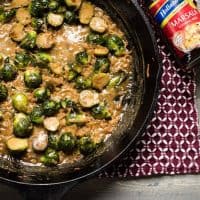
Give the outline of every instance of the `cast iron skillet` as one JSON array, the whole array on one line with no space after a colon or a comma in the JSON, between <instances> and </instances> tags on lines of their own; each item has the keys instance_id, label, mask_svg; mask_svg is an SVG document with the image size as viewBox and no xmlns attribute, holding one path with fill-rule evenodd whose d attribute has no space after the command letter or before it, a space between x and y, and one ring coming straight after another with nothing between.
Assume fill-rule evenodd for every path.
<instances>
[{"instance_id":1,"label":"cast iron skillet","mask_svg":"<svg viewBox=\"0 0 200 200\"><path fill-rule=\"evenodd\" d=\"M58 199L62 196L64 189L68 189L73 185L81 180L99 172L114 161L126 151L144 129L152 114L158 93L158 86L160 81L161 69L156 43L153 32L148 21L141 10L139 6L135 1L125 0L94 0L94 3L108 12L108 13L113 19L124 31L129 42L129 49L132 49L134 60L132 69L133 73L133 84L128 95L124 100L124 104L128 105L123 118L112 137L107 141L105 146L100 149L97 153L79 162L72 165L61 165L57 167L53 167L49 168L45 167L35 167L18 161L14 159L6 159L2 157L0 159L0 179L4 182L19 188L25 195L25 199ZM36 196L34 196L34 191L36 191Z\"/></svg>"}]
</instances>

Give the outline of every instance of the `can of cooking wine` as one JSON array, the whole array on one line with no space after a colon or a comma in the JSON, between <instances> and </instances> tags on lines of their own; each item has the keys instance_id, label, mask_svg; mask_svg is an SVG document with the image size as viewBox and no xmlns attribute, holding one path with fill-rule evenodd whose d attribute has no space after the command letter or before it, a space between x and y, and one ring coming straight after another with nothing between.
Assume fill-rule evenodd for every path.
<instances>
[{"instance_id":1,"label":"can of cooking wine","mask_svg":"<svg viewBox=\"0 0 200 200\"><path fill-rule=\"evenodd\" d=\"M200 10L198 10L195 4L192 0L156 0L149 3L148 2L148 6L151 14L154 18L161 28L165 36L170 44L170 49L172 49L174 55L179 64L183 65L187 67L192 67L200 64Z\"/></svg>"}]
</instances>

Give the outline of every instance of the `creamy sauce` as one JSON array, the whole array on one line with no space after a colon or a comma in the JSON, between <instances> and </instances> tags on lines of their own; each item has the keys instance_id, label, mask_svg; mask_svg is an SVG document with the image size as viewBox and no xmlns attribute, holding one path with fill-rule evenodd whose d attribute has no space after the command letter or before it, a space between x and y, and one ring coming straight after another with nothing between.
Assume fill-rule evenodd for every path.
<instances>
[{"instance_id":1,"label":"creamy sauce","mask_svg":"<svg viewBox=\"0 0 200 200\"><path fill-rule=\"evenodd\" d=\"M58 30L52 30L55 40L55 44L50 53L53 59L54 66L57 66L57 72L61 74L54 74L45 69L40 69L43 77L43 82L41 86L45 86L50 83L54 85L55 89L51 94L51 99L58 101L62 99L69 98L77 103L79 100L79 91L74 87L74 83L67 82L66 78L68 74L68 64L74 62L76 53L86 50L93 55L94 50L94 46L86 43L86 38L90 31L87 26L75 25L64 25ZM121 96L125 95L128 83L128 79L118 90L112 89L104 89L100 94L100 101L106 101L109 109L112 115L112 120L99 120L92 117L88 111L84 111L90 121L81 127L74 125L66 125L66 112L62 108L56 116L59 120L60 124L59 129L56 134L60 135L64 132L70 132L74 135L80 137L89 134L95 143L98 143L106 139L113 131L116 128L121 116L122 110L121 101L114 101L115 97L120 94ZM5 143L7 139L13 136L13 116L15 112L11 100L11 96L17 92L22 92L27 95L29 102L29 113L37 103L33 95L33 92L25 88L23 77L24 71L18 71L18 75L15 81L4 83L8 88L9 94L8 100L0 104L0 110L2 110L5 119L0 124L0 154L8 154ZM14 22L7 23L9 24L0 25L0 53L5 57L9 57L14 58L16 52L20 50L20 47L10 39L9 34L11 28ZM111 67L111 73L115 73L122 70L128 73L131 71L132 55L127 49L125 55L119 58L110 55ZM30 138L29 139L29 147L26 153L20 158L24 161L36 164L40 163L40 154L34 152L32 148L32 139L45 128L41 126L34 126L34 129ZM108 33L115 34L123 36L123 33L110 18L100 8L95 8L95 16L101 16L109 26ZM73 154L69 155L59 152L60 159L60 163L66 162L70 163L81 158L82 156L77 150ZM92 67L88 66L83 73L83 76L90 76ZM29 66L25 69L32 69L32 66Z\"/></svg>"}]
</instances>

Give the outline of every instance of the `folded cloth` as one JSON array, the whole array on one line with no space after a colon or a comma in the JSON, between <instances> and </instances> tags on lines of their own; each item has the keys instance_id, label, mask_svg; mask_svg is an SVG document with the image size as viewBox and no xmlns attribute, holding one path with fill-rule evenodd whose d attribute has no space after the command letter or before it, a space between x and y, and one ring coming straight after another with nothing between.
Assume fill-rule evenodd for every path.
<instances>
[{"instance_id":1,"label":"folded cloth","mask_svg":"<svg viewBox=\"0 0 200 200\"><path fill-rule=\"evenodd\" d=\"M163 45L158 40L160 55L162 59L163 72L161 80L161 86L154 115L146 130L142 135L137 144L132 147L129 152L124 155L118 162L104 171L99 177L128 177L145 176L167 174L171 175L176 174L196 173L200 172L200 159L199 142L198 127L197 110L195 106L195 90L196 88L193 71L188 72L183 70L170 60L169 54Z\"/></svg>"}]
</instances>

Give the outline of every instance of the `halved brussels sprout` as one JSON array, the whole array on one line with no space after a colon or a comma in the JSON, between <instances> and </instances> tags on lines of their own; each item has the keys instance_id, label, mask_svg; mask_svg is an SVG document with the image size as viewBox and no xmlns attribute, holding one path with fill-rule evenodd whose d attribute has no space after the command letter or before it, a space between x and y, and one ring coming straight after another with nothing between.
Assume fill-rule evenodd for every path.
<instances>
[{"instance_id":1,"label":"halved brussels sprout","mask_svg":"<svg viewBox=\"0 0 200 200\"><path fill-rule=\"evenodd\" d=\"M99 94L97 92L90 90L84 90L80 93L79 100L79 101L82 107L86 108L90 108L98 104L99 102Z\"/></svg>"},{"instance_id":2,"label":"halved brussels sprout","mask_svg":"<svg viewBox=\"0 0 200 200\"><path fill-rule=\"evenodd\" d=\"M120 36L114 35L111 35L107 36L106 40L106 44L109 50L116 56L122 56L125 52L125 45L122 39L123 38L118 37Z\"/></svg>"},{"instance_id":3,"label":"halved brussels sprout","mask_svg":"<svg viewBox=\"0 0 200 200\"><path fill-rule=\"evenodd\" d=\"M21 52L17 52L15 56L15 64L19 69L27 67L32 61L32 56L26 52L22 51Z\"/></svg>"},{"instance_id":4,"label":"halved brussels sprout","mask_svg":"<svg viewBox=\"0 0 200 200\"><path fill-rule=\"evenodd\" d=\"M127 77L126 73L122 71L121 71L117 73L111 78L111 79L108 85L109 88L114 88L121 85L126 79Z\"/></svg>"},{"instance_id":5,"label":"halved brussels sprout","mask_svg":"<svg viewBox=\"0 0 200 200\"><path fill-rule=\"evenodd\" d=\"M58 14L50 12L47 17L47 20L48 24L49 24L54 27L58 27L62 25L64 21L64 16L62 14Z\"/></svg>"},{"instance_id":6,"label":"halved brussels sprout","mask_svg":"<svg viewBox=\"0 0 200 200\"><path fill-rule=\"evenodd\" d=\"M0 22L2 23L6 23L10 21L14 17L16 13L16 9L4 10L1 6L0 11Z\"/></svg>"},{"instance_id":7,"label":"halved brussels sprout","mask_svg":"<svg viewBox=\"0 0 200 200\"><path fill-rule=\"evenodd\" d=\"M108 26L106 22L103 18L97 17L93 17L90 22L90 28L94 31L99 33L103 33L107 30Z\"/></svg>"},{"instance_id":8,"label":"halved brussels sprout","mask_svg":"<svg viewBox=\"0 0 200 200\"><path fill-rule=\"evenodd\" d=\"M58 164L59 160L59 155L57 151L53 149L49 148L44 152L46 153L42 156L41 156L40 160L44 165L48 166L52 166Z\"/></svg>"},{"instance_id":9,"label":"halved brussels sprout","mask_svg":"<svg viewBox=\"0 0 200 200\"><path fill-rule=\"evenodd\" d=\"M80 151L80 153L84 155L88 155L92 153L96 150L96 145L90 137L85 136L81 138L78 143L78 147Z\"/></svg>"},{"instance_id":10,"label":"halved brussels sprout","mask_svg":"<svg viewBox=\"0 0 200 200\"><path fill-rule=\"evenodd\" d=\"M28 149L28 139L16 138L17 137L12 137L10 138L6 141L6 143L7 147L10 152L10 153L15 154L17 154L22 153Z\"/></svg>"},{"instance_id":11,"label":"halved brussels sprout","mask_svg":"<svg viewBox=\"0 0 200 200\"><path fill-rule=\"evenodd\" d=\"M60 108L60 104L57 102L53 100L47 100L43 103L43 107L44 115L48 116L52 116L56 114L59 110Z\"/></svg>"},{"instance_id":12,"label":"halved brussels sprout","mask_svg":"<svg viewBox=\"0 0 200 200\"><path fill-rule=\"evenodd\" d=\"M79 76L76 80L76 88L79 89L84 89L82 90L87 89L91 88L92 84L92 82L90 78L84 78L83 76Z\"/></svg>"},{"instance_id":13,"label":"halved brussels sprout","mask_svg":"<svg viewBox=\"0 0 200 200\"><path fill-rule=\"evenodd\" d=\"M79 12L79 19L81 24L89 24L94 14L94 8L93 4L89 3L91 2L84 1L81 6Z\"/></svg>"},{"instance_id":14,"label":"halved brussels sprout","mask_svg":"<svg viewBox=\"0 0 200 200\"><path fill-rule=\"evenodd\" d=\"M47 117L49 118L45 118L43 123L45 128L49 131L54 132L58 130L60 123L57 117Z\"/></svg>"},{"instance_id":15,"label":"halved brussels sprout","mask_svg":"<svg viewBox=\"0 0 200 200\"><path fill-rule=\"evenodd\" d=\"M7 82L10 81L14 80L16 77L18 73L17 72L17 68L13 65L11 64L9 58L6 58L4 62L4 65L3 66L0 70L0 74L2 79Z\"/></svg>"},{"instance_id":16,"label":"halved brussels sprout","mask_svg":"<svg viewBox=\"0 0 200 200\"><path fill-rule=\"evenodd\" d=\"M107 57L103 57L101 58L97 58L95 64L94 68L95 66L95 71L104 72L105 73L109 72L110 65L110 61Z\"/></svg>"},{"instance_id":17,"label":"halved brussels sprout","mask_svg":"<svg viewBox=\"0 0 200 200\"><path fill-rule=\"evenodd\" d=\"M6 86L2 84L0 84L0 102L5 101L7 99L8 95L8 90Z\"/></svg>"},{"instance_id":18,"label":"halved brussels sprout","mask_svg":"<svg viewBox=\"0 0 200 200\"><path fill-rule=\"evenodd\" d=\"M49 89L44 87L43 87L36 89L34 92L34 96L37 100L37 102L43 102L50 98L50 96L51 94Z\"/></svg>"},{"instance_id":19,"label":"halved brussels sprout","mask_svg":"<svg viewBox=\"0 0 200 200\"><path fill-rule=\"evenodd\" d=\"M58 144L59 150L62 150L63 152L70 153L75 149L76 145L76 137L71 134L72 133L66 132L68 133L63 133L60 137Z\"/></svg>"},{"instance_id":20,"label":"halved brussels sprout","mask_svg":"<svg viewBox=\"0 0 200 200\"><path fill-rule=\"evenodd\" d=\"M24 74L24 79L25 85L29 88L35 88L39 87L42 82L42 77L40 73L37 69L33 69L31 70L27 70Z\"/></svg>"},{"instance_id":21,"label":"halved brussels sprout","mask_svg":"<svg viewBox=\"0 0 200 200\"><path fill-rule=\"evenodd\" d=\"M37 33L34 31L30 31L30 33L29 31L21 42L20 45L21 49L22 48L29 50L34 48L36 44Z\"/></svg>"},{"instance_id":22,"label":"halved brussels sprout","mask_svg":"<svg viewBox=\"0 0 200 200\"><path fill-rule=\"evenodd\" d=\"M76 124L81 126L82 125L83 125L88 122L88 120L87 116L83 113L69 113L68 115L67 113L66 120L67 124Z\"/></svg>"},{"instance_id":23,"label":"halved brussels sprout","mask_svg":"<svg viewBox=\"0 0 200 200\"><path fill-rule=\"evenodd\" d=\"M84 65L85 65L89 64L91 60L91 56L89 55L88 54L86 51L81 52L77 53L75 57L76 57L77 64L78 63Z\"/></svg>"},{"instance_id":24,"label":"halved brussels sprout","mask_svg":"<svg viewBox=\"0 0 200 200\"><path fill-rule=\"evenodd\" d=\"M42 107L40 106L36 106L36 108L35 106L30 114L30 118L33 123L38 124L42 124L44 120L44 116Z\"/></svg>"},{"instance_id":25,"label":"halved brussels sprout","mask_svg":"<svg viewBox=\"0 0 200 200\"><path fill-rule=\"evenodd\" d=\"M110 78L109 74L105 73L98 73L94 75L92 79L92 84L93 88L94 88L101 91L102 90L107 86L110 80Z\"/></svg>"},{"instance_id":26,"label":"halved brussels sprout","mask_svg":"<svg viewBox=\"0 0 200 200\"><path fill-rule=\"evenodd\" d=\"M43 130L41 131L37 134L37 135L32 138L32 144L33 150L37 152L41 152L45 150L47 148L48 144L48 134Z\"/></svg>"},{"instance_id":27,"label":"halved brussels sprout","mask_svg":"<svg viewBox=\"0 0 200 200\"><path fill-rule=\"evenodd\" d=\"M92 33L88 34L88 35L86 39L87 42L91 44L102 45L106 44L105 43L105 37L104 36L97 33L90 32Z\"/></svg>"},{"instance_id":28,"label":"halved brussels sprout","mask_svg":"<svg viewBox=\"0 0 200 200\"><path fill-rule=\"evenodd\" d=\"M12 102L13 106L17 111L26 113L28 109L28 99L26 95L22 93L17 93L13 96L12 97Z\"/></svg>"},{"instance_id":29,"label":"halved brussels sprout","mask_svg":"<svg viewBox=\"0 0 200 200\"><path fill-rule=\"evenodd\" d=\"M104 103L102 103L92 108L91 112L92 116L96 119L102 119L100 120L104 119L108 119L107 120L111 119L111 114L107 108Z\"/></svg>"},{"instance_id":30,"label":"halved brussels sprout","mask_svg":"<svg viewBox=\"0 0 200 200\"><path fill-rule=\"evenodd\" d=\"M18 137L24 138L25 137L29 137L32 131L33 127L31 122L30 117L22 113L19 113L14 116L13 125L13 131L15 136Z\"/></svg>"}]
</instances>

